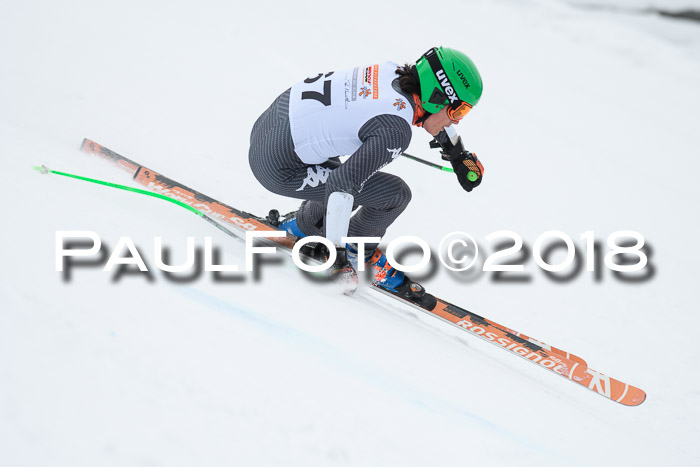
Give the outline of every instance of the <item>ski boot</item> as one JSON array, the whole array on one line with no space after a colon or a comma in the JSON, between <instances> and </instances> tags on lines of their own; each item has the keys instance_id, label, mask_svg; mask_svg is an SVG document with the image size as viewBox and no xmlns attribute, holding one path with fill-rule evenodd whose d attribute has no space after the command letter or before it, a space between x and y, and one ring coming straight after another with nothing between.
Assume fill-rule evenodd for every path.
<instances>
[{"instance_id":1,"label":"ski boot","mask_svg":"<svg viewBox=\"0 0 700 467\"><path fill-rule=\"evenodd\" d=\"M391 266L387 260L386 255L382 253L380 249L376 248L375 250L365 253L364 263L369 265L373 268L371 280L374 285L418 305L426 309L431 310L436 306L437 301L433 295L427 294L423 286L418 283L413 281L401 271ZM347 256L351 265L356 269L358 265L358 252L354 245L347 244Z\"/></svg>"},{"instance_id":2,"label":"ski boot","mask_svg":"<svg viewBox=\"0 0 700 467\"><path fill-rule=\"evenodd\" d=\"M269 213L265 220L271 225L287 232L297 237L301 238L306 236L300 229L297 224L296 217L297 211L290 212L283 216L279 216L279 211L273 208Z\"/></svg>"},{"instance_id":3,"label":"ski boot","mask_svg":"<svg viewBox=\"0 0 700 467\"><path fill-rule=\"evenodd\" d=\"M392 292L398 292L397 288L404 282L405 276L403 272L396 269L389 264L386 257L378 247L376 249L365 252L363 260L363 264L372 268L372 283ZM351 265L357 270L359 262L358 252L354 244L347 244L347 256Z\"/></svg>"}]
</instances>

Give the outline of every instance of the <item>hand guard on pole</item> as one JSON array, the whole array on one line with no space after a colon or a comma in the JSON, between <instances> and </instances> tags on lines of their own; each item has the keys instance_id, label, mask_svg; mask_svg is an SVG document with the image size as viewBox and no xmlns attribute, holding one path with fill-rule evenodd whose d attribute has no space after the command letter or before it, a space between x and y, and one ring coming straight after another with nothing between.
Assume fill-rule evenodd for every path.
<instances>
[{"instance_id":1,"label":"hand guard on pole","mask_svg":"<svg viewBox=\"0 0 700 467\"><path fill-rule=\"evenodd\" d=\"M441 131L430 144L430 148L439 148L442 155L442 159L450 162L452 166L460 184L465 191L470 192L481 183L484 172L484 167L478 159L476 155L464 149L461 138L453 133L453 137L448 136L447 132Z\"/></svg>"}]
</instances>

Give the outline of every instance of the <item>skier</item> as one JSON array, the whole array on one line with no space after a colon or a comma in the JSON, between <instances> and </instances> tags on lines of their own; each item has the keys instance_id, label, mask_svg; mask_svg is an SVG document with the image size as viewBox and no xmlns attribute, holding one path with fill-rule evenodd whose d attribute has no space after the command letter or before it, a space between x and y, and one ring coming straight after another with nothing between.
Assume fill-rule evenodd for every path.
<instances>
[{"instance_id":1,"label":"skier","mask_svg":"<svg viewBox=\"0 0 700 467\"><path fill-rule=\"evenodd\" d=\"M268 218L280 228L298 237L313 235L324 236L336 245L338 255L334 272L341 274L354 273L361 261L374 267L373 281L390 292L406 294L424 294L422 287L391 266L376 244L365 245L365 254L358 253L357 244L343 244L340 237L382 237L388 228L407 206L411 198L410 189L400 177L379 171L400 155L408 147L412 134L411 125L423 128L434 137L431 147L441 147L443 159L451 161L461 186L468 192L481 183L484 170L477 158L462 147L461 139L448 138L445 128L458 123L479 100L482 92L481 77L473 62L464 54L454 49L440 47L429 50L413 65L400 66L392 62L318 74L296 84L281 94L255 123L251 135L249 162L254 175L263 186L273 193L304 200L298 210L279 219ZM343 164L337 157L342 155L351 155Z\"/></svg>"}]
</instances>

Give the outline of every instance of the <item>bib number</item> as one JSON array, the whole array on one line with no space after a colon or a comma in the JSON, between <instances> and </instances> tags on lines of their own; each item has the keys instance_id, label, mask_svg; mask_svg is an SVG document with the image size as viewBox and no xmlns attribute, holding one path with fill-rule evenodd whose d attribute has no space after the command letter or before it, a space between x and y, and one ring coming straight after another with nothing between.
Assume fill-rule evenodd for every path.
<instances>
[{"instance_id":1,"label":"bib number","mask_svg":"<svg viewBox=\"0 0 700 467\"><path fill-rule=\"evenodd\" d=\"M331 80L323 80L323 92L311 91L303 91L301 94L301 99L303 100L310 99L317 100L325 106L331 106ZM317 81L322 77L327 78L335 72L332 71L325 74L319 73L316 77L304 79L304 83L309 84L315 83Z\"/></svg>"}]
</instances>

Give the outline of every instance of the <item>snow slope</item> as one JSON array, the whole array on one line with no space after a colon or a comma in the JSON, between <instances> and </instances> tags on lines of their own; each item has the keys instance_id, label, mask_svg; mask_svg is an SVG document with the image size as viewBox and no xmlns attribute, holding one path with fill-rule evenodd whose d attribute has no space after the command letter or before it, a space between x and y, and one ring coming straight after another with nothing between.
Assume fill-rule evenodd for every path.
<instances>
[{"instance_id":1,"label":"snow slope","mask_svg":"<svg viewBox=\"0 0 700 467\"><path fill-rule=\"evenodd\" d=\"M0 155L3 165L0 179L6 196L0 293L0 464L9 466L148 465L539 465L700 465L700 396L695 331L700 323L695 304L699 189L696 182L700 27L691 22L574 7L562 1L462 1L428 11L423 3L411 1L360 6L322 2L70 2L30 1L3 5L0 23ZM554 229L569 233L583 253L582 233L591 229L602 243L612 231L632 229L643 234L651 248L652 278L636 283L623 282L603 268L599 278L584 270L565 283L549 280L530 258L524 265L529 282L498 282L489 274L450 273L443 267L419 275L431 291L485 316L584 357L593 368L645 389L648 401L636 408L620 406L421 314L312 285L286 264L264 264L258 276L242 274L223 284L206 274L183 285L170 282L162 274L113 276L97 267L75 269L69 282L54 270L56 230L95 230L112 252L120 237L129 235L152 267L154 235L173 248L173 262L183 261L186 236L212 237L225 263L243 265L243 247L181 208L155 199L32 171L34 164L129 185L128 177L76 150L86 136L207 194L251 212L295 209L297 202L266 193L247 168L248 134L256 118L283 89L312 73L390 59L408 63L438 43L466 51L479 66L486 86L481 103L457 129L488 169L483 185L468 195L446 174L400 159L385 169L402 176L413 189L413 203L388 232L385 241L407 234L423 237L435 250L447 232L468 231L490 252L485 235L504 228L519 233L530 247L541 233ZM425 132L416 129L410 153L436 161ZM454 18L438 28L440 14Z\"/></svg>"}]
</instances>

